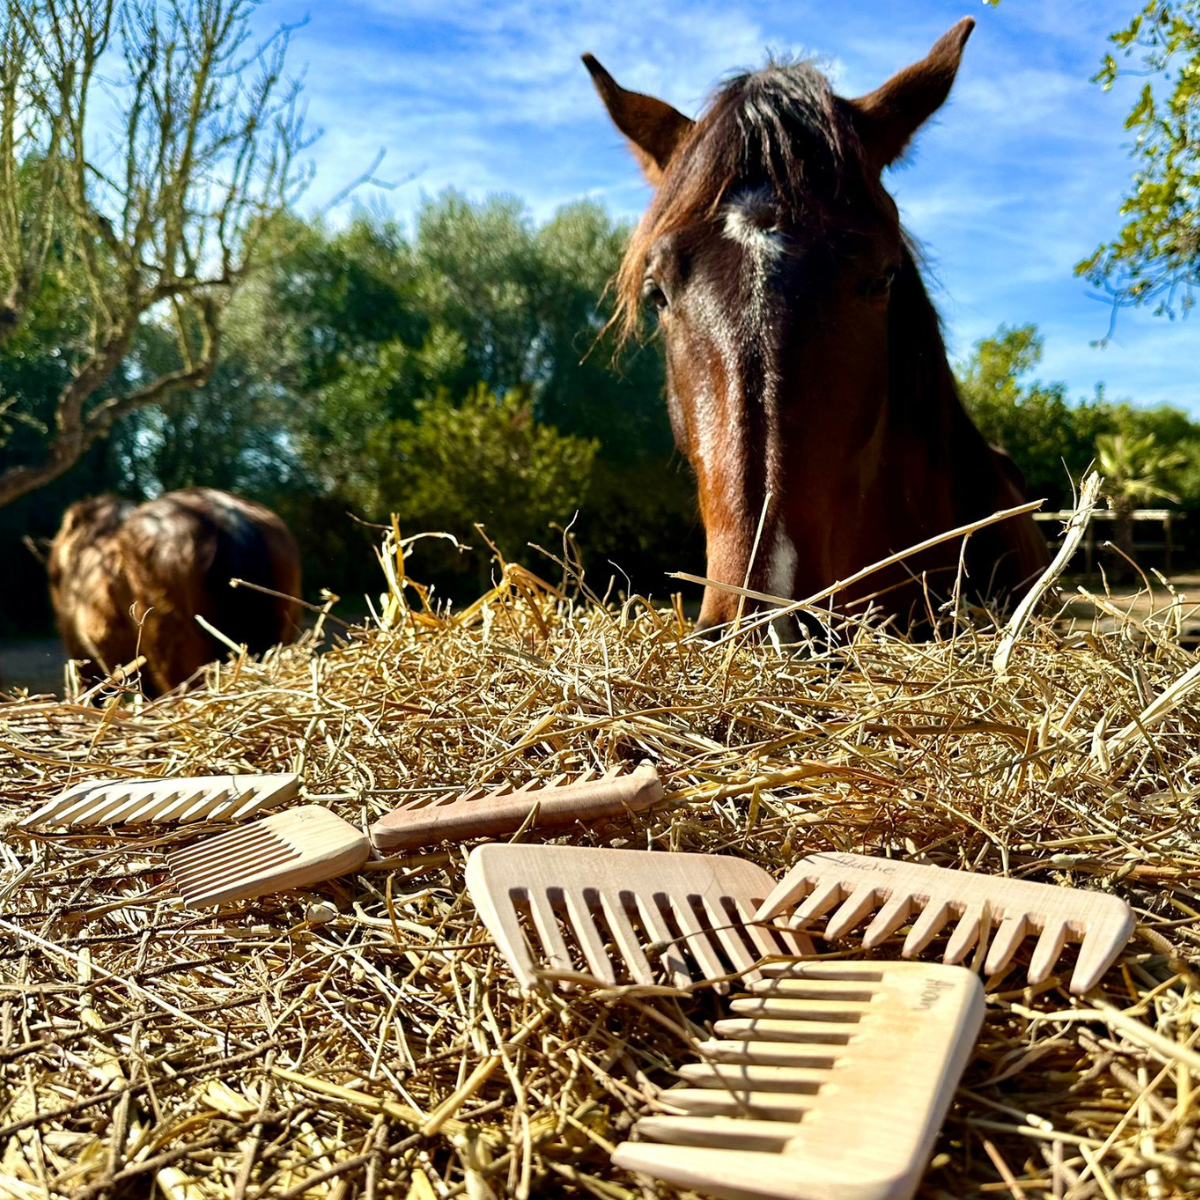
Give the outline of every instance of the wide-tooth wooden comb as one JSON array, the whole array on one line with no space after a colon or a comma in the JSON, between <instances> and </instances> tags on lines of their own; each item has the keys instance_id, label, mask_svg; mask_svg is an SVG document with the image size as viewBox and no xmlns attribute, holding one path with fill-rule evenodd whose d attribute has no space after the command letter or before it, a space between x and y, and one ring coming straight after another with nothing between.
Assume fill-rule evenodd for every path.
<instances>
[{"instance_id":1,"label":"wide-tooth wooden comb","mask_svg":"<svg viewBox=\"0 0 1200 1200\"><path fill-rule=\"evenodd\" d=\"M952 919L957 921L942 958L945 963L958 963L994 928L982 970L990 977L1006 970L1027 934L1039 935L1027 973L1032 986L1048 978L1067 942L1081 943L1070 986L1072 992L1083 994L1096 985L1114 961L1136 927L1128 903L1111 894L867 856L832 852L812 855L796 864L755 914L762 921L772 920L800 900L788 923L802 929L837 905L822 934L826 938L842 938L873 912L862 939L863 947L872 949L910 920L912 924L901 951L905 958L917 955Z\"/></svg>"},{"instance_id":2,"label":"wide-tooth wooden comb","mask_svg":"<svg viewBox=\"0 0 1200 1200\"><path fill-rule=\"evenodd\" d=\"M169 870L188 907L205 907L314 884L358 869L370 855L370 840L356 828L320 805L303 805L194 844L166 856Z\"/></svg>"},{"instance_id":3,"label":"wide-tooth wooden comb","mask_svg":"<svg viewBox=\"0 0 1200 1200\"><path fill-rule=\"evenodd\" d=\"M192 822L202 820L239 820L265 808L281 805L294 798L300 790L300 776L289 773L257 775L246 774L188 777L88 781L68 789L19 822L20 826L62 825L111 825L147 822Z\"/></svg>"},{"instance_id":4,"label":"wide-tooth wooden comb","mask_svg":"<svg viewBox=\"0 0 1200 1200\"><path fill-rule=\"evenodd\" d=\"M549 972L587 974L608 986L629 979L641 985L667 981L678 988L734 974L753 980L762 977L754 965L766 956L796 957L813 952L807 936L751 924L752 913L774 883L768 873L750 862L723 856L559 846L493 843L474 848L468 859L465 883L481 917L523 988L532 989L539 983L538 962ZM662 973L656 973L645 951L658 948Z\"/></svg>"},{"instance_id":5,"label":"wide-tooth wooden comb","mask_svg":"<svg viewBox=\"0 0 1200 1200\"><path fill-rule=\"evenodd\" d=\"M544 786L535 781L514 790L510 784L490 790L476 789L442 801L399 807L373 823L370 832L372 843L380 850L412 849L435 841L504 836L519 830L536 808L533 827L538 829L644 811L662 798L662 787L655 765L645 761L633 771L622 775L620 767L596 779L589 772L571 783L555 780Z\"/></svg>"},{"instance_id":6,"label":"wide-tooth wooden comb","mask_svg":"<svg viewBox=\"0 0 1200 1200\"><path fill-rule=\"evenodd\" d=\"M659 1099L683 1114L652 1116L636 1123L642 1141L619 1144L612 1157L615 1165L729 1200L788 1198L799 1200L906 1200L918 1185L961 1074L970 1057L985 1007L979 978L965 968L913 963L797 962L753 986L754 995L731 1002L735 1017L715 1022L716 1038L698 1046L701 1061L680 1069L687 1086L661 1092Z\"/></svg>"}]
</instances>

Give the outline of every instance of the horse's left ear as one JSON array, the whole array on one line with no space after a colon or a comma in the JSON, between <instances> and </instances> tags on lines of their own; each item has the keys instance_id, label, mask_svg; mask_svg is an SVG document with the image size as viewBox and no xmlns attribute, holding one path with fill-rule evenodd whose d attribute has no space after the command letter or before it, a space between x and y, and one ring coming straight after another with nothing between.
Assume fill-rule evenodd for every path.
<instances>
[{"instance_id":1,"label":"horse's left ear","mask_svg":"<svg viewBox=\"0 0 1200 1200\"><path fill-rule=\"evenodd\" d=\"M677 145L693 124L691 120L667 103L654 97L622 88L592 54L583 54L582 59L613 122L626 138L649 182L657 186Z\"/></svg>"},{"instance_id":2,"label":"horse's left ear","mask_svg":"<svg viewBox=\"0 0 1200 1200\"><path fill-rule=\"evenodd\" d=\"M872 165L880 171L900 156L916 131L946 100L956 75L964 46L975 25L974 18L965 17L938 40L924 59L902 70L873 92L849 102L858 132Z\"/></svg>"}]
</instances>

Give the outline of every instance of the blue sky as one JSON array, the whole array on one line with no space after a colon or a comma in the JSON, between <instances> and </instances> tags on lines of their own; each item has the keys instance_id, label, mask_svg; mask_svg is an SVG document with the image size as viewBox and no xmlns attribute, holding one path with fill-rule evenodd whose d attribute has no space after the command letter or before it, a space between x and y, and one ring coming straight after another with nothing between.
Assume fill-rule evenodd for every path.
<instances>
[{"instance_id":1,"label":"blue sky","mask_svg":"<svg viewBox=\"0 0 1200 1200\"><path fill-rule=\"evenodd\" d=\"M859 95L923 54L944 30L966 13L977 20L950 103L924 130L907 161L888 175L906 224L923 244L931 268L927 280L945 321L952 352L960 354L1002 323L1037 322L1047 342L1040 378L1065 381L1076 398L1104 380L1112 398L1177 403L1200 415L1200 317L1173 321L1124 310L1107 347L1092 346L1108 329L1109 310L1072 271L1073 265L1118 229L1117 209L1131 175L1124 120L1136 82L1106 93L1089 81L1107 48L1106 35L1126 22L1139 0L1004 0L997 9L964 0L745 3L738 0L608 0L587 5L546 0L328 0L323 4L271 0L260 12L262 22L309 20L295 35L292 65L307 64L308 114L325 133L312 150L318 174L304 205L320 209L385 150L380 178L408 183L377 195L400 216L409 217L425 195L453 186L478 199L496 191L520 195L538 220L580 196L601 200L619 216L637 217L650 194L593 91L578 54L593 51L623 85L662 96L691 116L729 70L760 65L770 50L811 54L825 63L839 93ZM356 195L371 201L377 190L367 186Z\"/></svg>"}]
</instances>

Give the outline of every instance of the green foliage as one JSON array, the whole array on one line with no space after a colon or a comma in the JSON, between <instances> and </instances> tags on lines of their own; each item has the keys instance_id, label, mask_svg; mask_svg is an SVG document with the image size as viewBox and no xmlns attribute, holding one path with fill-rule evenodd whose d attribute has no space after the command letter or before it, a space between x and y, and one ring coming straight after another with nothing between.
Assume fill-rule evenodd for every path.
<instances>
[{"instance_id":1,"label":"green foliage","mask_svg":"<svg viewBox=\"0 0 1200 1200\"><path fill-rule=\"evenodd\" d=\"M36 304L0 343L0 470L43 454L54 420L56 397L69 382L78 363L88 332L87 280L61 245L55 244L48 251Z\"/></svg>"},{"instance_id":2,"label":"green foliage","mask_svg":"<svg viewBox=\"0 0 1200 1200\"><path fill-rule=\"evenodd\" d=\"M375 588L374 529L396 511L406 531L448 529L477 550L469 559L423 542L421 572L444 592L465 599L479 584L463 568L486 563L487 548L473 528L477 520L508 556L536 559L525 543L558 546L549 526L569 523L593 585L603 591L611 576L638 591L663 595L667 569L702 569L703 545L691 476L674 451L665 409L662 356L656 346L638 348L614 367L606 284L619 263L628 230L594 203L571 204L540 225L512 198L473 203L452 192L426 202L410 230L383 213L361 210L340 230L284 212L257 230L261 269L244 281L226 311L219 364L203 386L127 415L63 486L53 485L35 520L23 501L12 507L25 524L0 521L0 551L25 557L32 597L44 597L44 581L18 543L21 532L52 533L65 505L89 491L114 490L136 499L172 488L204 484L240 492L270 503L298 533L310 592L325 585L349 598ZM73 330L86 331L86 288L61 258L51 263L28 319L0 348L0 387L21 397L21 420L7 416L14 462L45 449L57 396L70 375ZM182 366L174 332L145 320L111 386L121 390Z\"/></svg>"},{"instance_id":3,"label":"green foliage","mask_svg":"<svg viewBox=\"0 0 1200 1200\"><path fill-rule=\"evenodd\" d=\"M250 496L272 506L303 485L303 474L296 450L288 435L279 400L248 373L244 363L236 359L217 368L203 391L178 393L160 407L134 414L119 426L113 437L114 451L123 466L121 490L138 496L190 486L214 487Z\"/></svg>"},{"instance_id":4,"label":"green foliage","mask_svg":"<svg viewBox=\"0 0 1200 1200\"><path fill-rule=\"evenodd\" d=\"M1101 400L1071 405L1062 384L1023 381L1042 359L1043 340L1035 325L1012 327L1001 325L994 336L978 341L971 356L957 367L960 392L967 407L986 438L1007 451L1025 474L1029 496L1046 499L1050 509L1070 506L1072 480L1079 480L1093 459L1096 434L1112 426L1111 408Z\"/></svg>"},{"instance_id":5,"label":"green foliage","mask_svg":"<svg viewBox=\"0 0 1200 1200\"><path fill-rule=\"evenodd\" d=\"M1001 325L993 337L981 339L957 370L961 396L986 438L1007 451L1025 474L1030 497L1048 499L1047 508L1066 508L1072 504L1071 480L1078 481L1103 452L1117 455L1110 463L1114 478L1101 466L1114 498L1122 493L1124 479L1139 476L1128 460L1154 467L1153 480L1166 490L1157 494L1187 508L1200 507L1200 427L1183 410L1167 405L1146 408L1108 402L1100 388L1093 400L1069 402L1064 384L1025 380L1042 358L1043 340L1035 325L1012 327ZM1135 505L1149 503L1149 492L1135 500Z\"/></svg>"},{"instance_id":6,"label":"green foliage","mask_svg":"<svg viewBox=\"0 0 1200 1200\"><path fill-rule=\"evenodd\" d=\"M1125 59L1135 58L1135 67L1122 66L1113 54L1106 55L1095 80L1109 90L1122 73L1149 76L1124 123L1135 137L1132 153L1136 163L1131 188L1119 211L1127 219L1114 240L1102 245L1075 268L1092 282L1107 287L1118 303L1155 304L1155 312L1169 314L1190 308L1200 279L1200 0L1150 0L1128 25L1109 38Z\"/></svg>"},{"instance_id":7,"label":"green foliage","mask_svg":"<svg viewBox=\"0 0 1200 1200\"><path fill-rule=\"evenodd\" d=\"M544 539L551 521L565 526L585 497L598 443L562 433L534 419L529 401L515 390L501 397L480 383L457 405L447 394L416 401L414 419L394 421L374 431L364 449L377 495L373 506L396 513L405 532L445 531L475 543L474 523L484 523L488 536L507 557L523 557L527 541Z\"/></svg>"},{"instance_id":8,"label":"green foliage","mask_svg":"<svg viewBox=\"0 0 1200 1200\"><path fill-rule=\"evenodd\" d=\"M604 332L611 310L605 298L606 284L618 267L629 230L592 202L566 205L547 223L536 229L519 200L499 196L476 206L452 190L425 204L418 217L413 249L423 306L433 326L454 331L468 350L458 375L441 380L453 393L479 381L498 391L521 387L529 394L535 416L565 432L602 439L604 458L628 464L660 459L670 452L672 441L662 399L663 379L661 359L657 351L630 356L619 371L612 370L613 341Z\"/></svg>"},{"instance_id":9,"label":"green foliage","mask_svg":"<svg viewBox=\"0 0 1200 1200\"><path fill-rule=\"evenodd\" d=\"M1137 434L1120 431L1102 435L1096 439L1097 465L1105 480L1105 490L1112 498L1117 511L1131 511L1136 507L1160 499L1178 502L1179 497L1166 486L1172 472L1187 462L1188 454L1178 449L1168 449L1160 445L1154 433Z\"/></svg>"},{"instance_id":10,"label":"green foliage","mask_svg":"<svg viewBox=\"0 0 1200 1200\"><path fill-rule=\"evenodd\" d=\"M313 468L313 479L327 481L370 507L377 502L370 460L363 458L361 450L379 428L395 420L414 416L418 398L435 391L443 379L458 375L464 351L457 336L439 328L416 350L397 339L387 341L356 357L347 357L339 363L341 371L312 395L313 404L297 409L291 422L292 437L302 459Z\"/></svg>"},{"instance_id":11,"label":"green foliage","mask_svg":"<svg viewBox=\"0 0 1200 1200\"><path fill-rule=\"evenodd\" d=\"M394 220L360 211L347 229L336 234L292 218L279 222L271 234L273 261L262 282L237 300L230 328L240 347L259 373L292 396L293 436L325 487L339 486L356 468L356 448L374 424L411 417L413 401L446 391L459 397L479 382L500 393L519 388L529 397L536 418L568 433L601 440L604 459L625 464L659 462L671 452L672 441L662 399L663 369L658 350L642 350L614 371L605 287L619 262L628 231L594 203L569 204L539 228L518 201L500 196L476 205L453 191L423 203L410 241Z\"/></svg>"},{"instance_id":12,"label":"green foliage","mask_svg":"<svg viewBox=\"0 0 1200 1200\"><path fill-rule=\"evenodd\" d=\"M1134 510L1158 500L1177 502L1180 498L1167 487L1172 473L1188 463L1188 454L1181 450L1162 447L1153 432L1137 433L1130 430L1120 430L1097 438L1097 465L1104 479L1104 489L1115 513L1113 542L1121 553L1114 558L1111 569L1116 579L1123 580L1131 574L1131 562L1134 556Z\"/></svg>"},{"instance_id":13,"label":"green foliage","mask_svg":"<svg viewBox=\"0 0 1200 1200\"><path fill-rule=\"evenodd\" d=\"M225 364L235 364L275 405L298 470L342 526L348 511L382 524L393 508L427 528L438 510L447 528L470 533L474 519L494 525L487 512L452 502L411 504L385 448L399 428L412 440L432 400L442 408L482 384L496 396L520 395L538 425L597 445L603 485L595 489L576 527L585 559L607 572L609 558L639 577L637 587L660 592L665 568L697 564L693 483L684 470L666 469L674 450L663 399L663 366L658 347L640 348L614 368L606 287L620 260L628 230L594 203L569 204L539 227L516 199L500 197L477 204L449 191L423 204L410 235L386 215L360 210L344 231L288 217L270 230L270 266L234 303L225 344ZM314 578L355 576L355 564L321 554ZM640 521L629 496L644 499ZM673 558L673 548L684 545L688 558ZM346 553L358 553L356 538L348 539ZM565 521L572 513L565 507L552 518ZM546 537L543 519L535 537Z\"/></svg>"},{"instance_id":14,"label":"green foliage","mask_svg":"<svg viewBox=\"0 0 1200 1200\"><path fill-rule=\"evenodd\" d=\"M1179 461L1162 464L1162 482L1169 494L1166 498L1174 505L1185 510L1200 510L1200 426L1183 410L1167 405L1143 408L1124 403L1112 408L1113 430L1134 439L1152 435L1161 451L1179 455Z\"/></svg>"},{"instance_id":15,"label":"green foliage","mask_svg":"<svg viewBox=\"0 0 1200 1200\"><path fill-rule=\"evenodd\" d=\"M679 569L703 573L705 541L691 470L680 456L668 461L623 466L597 460L587 498L572 532L582 549L592 588L602 594L614 578L616 590L651 593L660 598L664 595L664 572Z\"/></svg>"},{"instance_id":16,"label":"green foliage","mask_svg":"<svg viewBox=\"0 0 1200 1200\"><path fill-rule=\"evenodd\" d=\"M289 213L272 222L264 238L264 268L233 301L226 337L226 352L245 356L257 375L304 399L344 374L346 367L372 359L378 346L397 339L410 346L419 345L428 331L428 321L418 301L412 254L400 225L391 218L362 213L346 229L331 233L319 219L309 222Z\"/></svg>"},{"instance_id":17,"label":"green foliage","mask_svg":"<svg viewBox=\"0 0 1200 1200\"><path fill-rule=\"evenodd\" d=\"M53 434L57 399L70 380L87 330L87 289L74 266L56 246L50 249L37 300L25 319L0 345L0 472L41 458ZM0 636L45 627L49 620L45 572L28 545L53 536L64 509L82 496L119 486L125 478L118 445L102 440L81 457L71 472L0 508L0 552L6 564L6 584L0 600ZM98 401L128 385L128 372L135 367L133 355L98 393Z\"/></svg>"}]
</instances>

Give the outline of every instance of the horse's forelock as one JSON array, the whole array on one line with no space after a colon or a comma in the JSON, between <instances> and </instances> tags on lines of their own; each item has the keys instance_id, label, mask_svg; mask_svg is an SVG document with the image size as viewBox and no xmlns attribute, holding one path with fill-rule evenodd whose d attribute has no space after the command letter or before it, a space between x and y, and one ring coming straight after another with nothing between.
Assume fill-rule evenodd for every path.
<instances>
[{"instance_id":1,"label":"horse's forelock","mask_svg":"<svg viewBox=\"0 0 1200 1200\"><path fill-rule=\"evenodd\" d=\"M827 79L809 62L772 65L761 71L741 78L739 102L732 111L741 133L743 162L751 173L760 168L782 203L788 206L810 205L818 171L827 177L823 182L836 194L840 192L848 155L850 128L839 109Z\"/></svg>"},{"instance_id":2,"label":"horse's forelock","mask_svg":"<svg viewBox=\"0 0 1200 1200\"><path fill-rule=\"evenodd\" d=\"M852 123L823 74L810 62L773 62L761 71L736 75L717 90L708 107L677 149L649 207L634 231L617 276L615 322L623 341L637 329L643 280L649 249L659 238L679 230L698 217L713 216L733 187L768 184L789 215L818 212L843 193L846 179L857 172L862 152Z\"/></svg>"}]
</instances>

